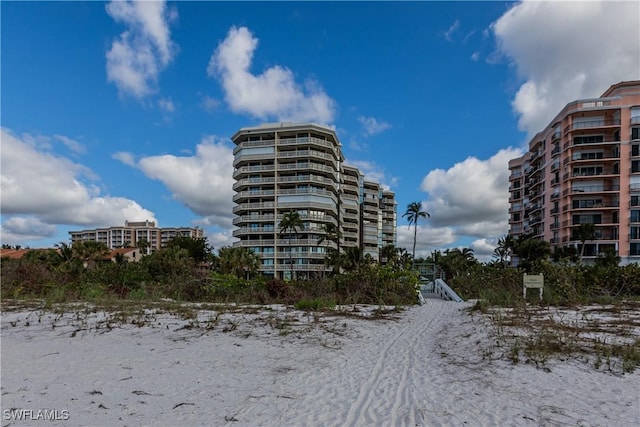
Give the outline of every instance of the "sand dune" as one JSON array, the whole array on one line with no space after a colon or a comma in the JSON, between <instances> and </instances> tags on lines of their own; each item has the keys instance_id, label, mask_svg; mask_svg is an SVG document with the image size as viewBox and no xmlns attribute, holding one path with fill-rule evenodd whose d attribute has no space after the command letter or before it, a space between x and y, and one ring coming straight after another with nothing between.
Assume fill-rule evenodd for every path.
<instances>
[{"instance_id":1,"label":"sand dune","mask_svg":"<svg viewBox=\"0 0 640 427\"><path fill-rule=\"evenodd\" d=\"M84 315L5 310L2 317L1 365L3 425L90 425L121 426L144 425L316 426L632 426L640 425L640 373L614 375L574 361L556 361L549 372L531 366L488 357L485 349L491 347L488 320L463 310L470 304L430 300L425 304L391 315L394 319L365 320L355 316L314 315L279 306L223 314L201 309L196 319L184 319L174 314L156 312L119 322L112 314L101 312ZM68 419L53 421L33 420L38 410L67 411ZM357 307L359 316L368 315L373 308ZM14 419L28 409L27 420Z\"/></svg>"}]
</instances>

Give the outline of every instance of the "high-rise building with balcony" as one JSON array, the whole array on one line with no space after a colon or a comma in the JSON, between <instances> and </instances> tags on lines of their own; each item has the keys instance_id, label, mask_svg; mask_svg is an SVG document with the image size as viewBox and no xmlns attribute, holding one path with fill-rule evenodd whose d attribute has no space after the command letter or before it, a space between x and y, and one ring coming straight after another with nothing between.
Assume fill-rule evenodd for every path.
<instances>
[{"instance_id":1,"label":"high-rise building with balcony","mask_svg":"<svg viewBox=\"0 0 640 427\"><path fill-rule=\"evenodd\" d=\"M595 225L595 238L585 242L585 260L592 259L607 251L615 251L623 263L640 262L640 81L629 81L612 85L600 98L577 100L566 105L547 126L530 140L528 153L509 162L510 176L510 235L529 235L549 242L553 248L571 246L580 249L581 243L577 231L581 224L590 223Z\"/></svg>"},{"instance_id":2,"label":"high-rise building with balcony","mask_svg":"<svg viewBox=\"0 0 640 427\"><path fill-rule=\"evenodd\" d=\"M293 271L297 278L317 277L331 268L326 265L326 250L358 247L375 260L379 259L380 247L396 243L396 208L394 192L382 189L379 183L367 181L356 167L345 165L340 143L334 129L315 124L275 123L241 129L231 137L236 146L234 150L234 226L233 236L239 239L234 245L249 248L262 259L261 272L266 275L288 279ZM303 224L296 234L281 233L280 222L284 215L291 211L298 212ZM340 239L338 246L325 231L328 224L333 225Z\"/></svg>"},{"instance_id":3,"label":"high-rise building with balcony","mask_svg":"<svg viewBox=\"0 0 640 427\"><path fill-rule=\"evenodd\" d=\"M201 239L205 237L202 229L198 227L193 228L183 227L179 227L159 228L154 221L140 221L138 222L126 221L124 226L117 226L69 232L72 243L83 241L96 241L104 243L111 249L130 247L137 247L141 241L145 242L147 252L151 252L165 247L170 240L176 237L188 237Z\"/></svg>"}]
</instances>

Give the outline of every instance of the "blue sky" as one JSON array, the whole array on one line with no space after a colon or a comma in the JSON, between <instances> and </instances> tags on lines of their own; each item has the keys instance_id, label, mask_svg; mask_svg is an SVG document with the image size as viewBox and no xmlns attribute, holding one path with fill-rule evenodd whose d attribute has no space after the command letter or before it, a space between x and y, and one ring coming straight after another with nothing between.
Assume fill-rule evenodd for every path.
<instances>
[{"instance_id":1,"label":"blue sky","mask_svg":"<svg viewBox=\"0 0 640 427\"><path fill-rule=\"evenodd\" d=\"M453 247L472 247L480 259L489 260L497 238L507 233L508 160L520 154L532 134L544 127L560 108L574 99L599 96L612 83L640 78L640 5L634 2L171 2L1 2L2 243L44 248L69 239L68 231L123 224L125 220L156 220L160 226L202 226L215 249L232 243L231 135L242 127L277 121L311 121L336 127L347 161L396 192L398 204L398 245L409 249L413 234L401 216L409 202L421 201L432 217L419 225L418 254Z\"/></svg>"}]
</instances>

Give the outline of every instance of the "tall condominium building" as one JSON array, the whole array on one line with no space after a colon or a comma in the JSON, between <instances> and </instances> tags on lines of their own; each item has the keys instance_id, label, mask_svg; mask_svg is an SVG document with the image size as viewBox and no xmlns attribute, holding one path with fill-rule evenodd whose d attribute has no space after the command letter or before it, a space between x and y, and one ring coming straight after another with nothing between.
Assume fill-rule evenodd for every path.
<instances>
[{"instance_id":1,"label":"tall condominium building","mask_svg":"<svg viewBox=\"0 0 640 427\"><path fill-rule=\"evenodd\" d=\"M510 161L510 235L524 234L548 241L554 247L572 246L580 250L581 243L577 230L581 223L595 224L595 239L585 242L585 259L592 259L609 250L615 251L620 257L622 263L640 262L640 81L628 81L613 85L599 98L578 100L567 104L546 127L530 140L528 152L521 157Z\"/></svg>"},{"instance_id":2,"label":"tall condominium building","mask_svg":"<svg viewBox=\"0 0 640 427\"><path fill-rule=\"evenodd\" d=\"M233 236L239 239L233 246L247 247L262 258L262 274L289 279L293 270L298 278L316 276L329 268L325 262L326 251L339 247L325 231L328 223L334 226L340 239L340 248L357 247L378 261L380 248L388 244L396 244L396 206L394 192L383 190L378 183L367 181L356 167L345 165L340 143L334 129L314 124L277 123L240 129L232 138L236 146L234 150L234 226ZM295 235L281 233L280 220L290 211L297 212L304 224Z\"/></svg>"},{"instance_id":3,"label":"tall condominium building","mask_svg":"<svg viewBox=\"0 0 640 427\"><path fill-rule=\"evenodd\" d=\"M167 242L178 236L197 238L204 238L204 234L202 229L198 227L194 228L181 227L177 228L158 228L154 221L133 222L125 221L124 227L120 227L116 226L112 227L69 232L72 243L74 242L90 240L104 243L111 249L126 247L137 247L139 242L146 241L148 245L147 250L154 251L166 246Z\"/></svg>"}]
</instances>

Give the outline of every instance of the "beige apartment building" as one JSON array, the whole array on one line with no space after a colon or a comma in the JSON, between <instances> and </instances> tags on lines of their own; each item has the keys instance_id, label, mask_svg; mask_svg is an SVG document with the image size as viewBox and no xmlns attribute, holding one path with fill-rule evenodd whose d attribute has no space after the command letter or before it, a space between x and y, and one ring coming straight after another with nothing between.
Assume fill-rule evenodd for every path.
<instances>
[{"instance_id":1,"label":"beige apartment building","mask_svg":"<svg viewBox=\"0 0 640 427\"><path fill-rule=\"evenodd\" d=\"M139 241L146 241L148 244L147 253L155 251L165 247L170 240L178 236L197 238L204 238L204 233L202 229L198 227L192 228L183 227L173 228L159 228L154 221L149 221L135 222L125 221L124 227L114 226L112 227L78 231L70 231L71 242L85 241L87 240L96 241L104 243L111 249L130 247L137 247Z\"/></svg>"},{"instance_id":2,"label":"beige apartment building","mask_svg":"<svg viewBox=\"0 0 640 427\"><path fill-rule=\"evenodd\" d=\"M325 264L326 252L331 249L338 249L338 245L326 239L320 244L327 224L331 224L339 230L341 251L351 247L357 247L377 261L382 246L396 244L396 205L394 193L383 189L379 183L367 181L357 168L345 164L340 141L333 129L315 124L275 123L241 129L231 137L236 146L234 150L234 226L233 236L240 240L233 245L248 248L261 257L262 263L261 272L266 275L288 279L293 271L298 278L317 277L330 268ZM297 211L304 224L295 237L280 232L280 220L288 211Z\"/></svg>"},{"instance_id":3,"label":"beige apartment building","mask_svg":"<svg viewBox=\"0 0 640 427\"><path fill-rule=\"evenodd\" d=\"M613 85L598 98L577 100L566 105L547 126L530 140L528 153L510 161L510 205L509 234L516 236L524 234L548 241L552 247L574 246L579 250L581 243L576 234L577 227L584 223L593 223L596 228L595 239L585 242L585 260L593 259L608 250L613 250L621 257L621 263L640 262L640 81L628 81Z\"/></svg>"}]
</instances>

